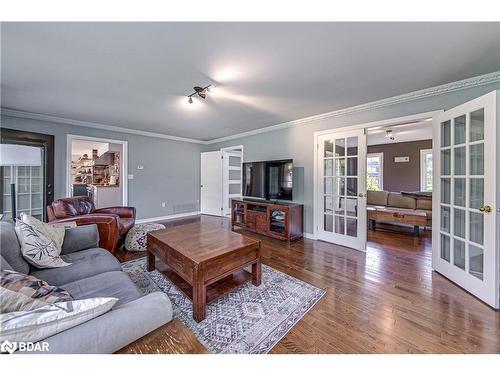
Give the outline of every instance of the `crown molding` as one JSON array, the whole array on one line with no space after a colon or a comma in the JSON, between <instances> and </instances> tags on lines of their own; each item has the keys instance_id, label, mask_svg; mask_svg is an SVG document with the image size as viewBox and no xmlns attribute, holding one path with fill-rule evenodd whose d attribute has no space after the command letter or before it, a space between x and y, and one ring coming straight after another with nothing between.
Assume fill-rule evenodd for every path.
<instances>
[{"instance_id":1,"label":"crown molding","mask_svg":"<svg viewBox=\"0 0 500 375\"><path fill-rule=\"evenodd\" d=\"M98 129L144 136L198 144L212 144L241 138L284 129L307 124L315 121L344 116L360 112L367 111L426 98L474 87L500 82L500 71L490 73L458 81L449 83L404 94L324 113L282 123L207 141L168 135L164 134L121 127L97 123L71 119L48 115L5 108L1 108L0 113L8 116L26 118Z\"/></svg>"},{"instance_id":2,"label":"crown molding","mask_svg":"<svg viewBox=\"0 0 500 375\"><path fill-rule=\"evenodd\" d=\"M211 144L240 138L284 129L326 119L344 116L356 113L413 101L440 95L469 88L493 83L500 82L500 71L470 78L412 92L350 107L286 122L262 128L225 137L209 140L205 144Z\"/></svg>"},{"instance_id":3,"label":"crown molding","mask_svg":"<svg viewBox=\"0 0 500 375\"><path fill-rule=\"evenodd\" d=\"M206 144L206 141L188 138L174 136L158 133L127 128L103 124L72 119L36 113L17 110L2 107L0 110L0 114L13 117L25 118L50 122L84 127L130 134L165 139L176 141L200 144Z\"/></svg>"}]
</instances>

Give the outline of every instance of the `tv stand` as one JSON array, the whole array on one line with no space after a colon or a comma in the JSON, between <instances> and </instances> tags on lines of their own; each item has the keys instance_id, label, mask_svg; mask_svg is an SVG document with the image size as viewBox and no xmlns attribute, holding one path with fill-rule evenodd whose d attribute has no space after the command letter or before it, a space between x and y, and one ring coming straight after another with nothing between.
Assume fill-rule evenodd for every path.
<instances>
[{"instance_id":1,"label":"tv stand","mask_svg":"<svg viewBox=\"0 0 500 375\"><path fill-rule=\"evenodd\" d=\"M250 231L268 236L273 238L290 241L298 239L303 236L303 205L292 203L280 203L268 201L264 201L241 199L231 199L231 218L232 230L236 227L240 227Z\"/></svg>"}]
</instances>

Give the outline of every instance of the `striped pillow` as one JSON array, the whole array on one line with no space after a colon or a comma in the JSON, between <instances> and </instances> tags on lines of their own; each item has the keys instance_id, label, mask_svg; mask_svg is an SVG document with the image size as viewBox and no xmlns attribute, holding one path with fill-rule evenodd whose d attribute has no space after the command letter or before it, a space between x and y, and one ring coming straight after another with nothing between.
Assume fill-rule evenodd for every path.
<instances>
[{"instance_id":1,"label":"striped pillow","mask_svg":"<svg viewBox=\"0 0 500 375\"><path fill-rule=\"evenodd\" d=\"M68 301L73 300L72 296L64 289L54 286L49 285L44 281L33 276L8 270L0 271L0 285L1 289L0 298L0 312L5 313L9 312L34 309L52 303Z\"/></svg>"}]
</instances>

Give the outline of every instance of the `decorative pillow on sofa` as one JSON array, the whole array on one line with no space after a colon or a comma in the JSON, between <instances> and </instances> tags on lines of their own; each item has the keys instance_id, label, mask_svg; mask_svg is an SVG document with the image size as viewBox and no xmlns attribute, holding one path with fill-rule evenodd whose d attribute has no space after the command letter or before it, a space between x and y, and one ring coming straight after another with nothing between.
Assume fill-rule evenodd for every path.
<instances>
[{"instance_id":1,"label":"decorative pillow on sofa","mask_svg":"<svg viewBox=\"0 0 500 375\"><path fill-rule=\"evenodd\" d=\"M54 303L31 311L25 311L13 312L0 315L0 341L8 340L14 342L25 341L36 342L88 321L109 311L118 300L117 298L92 298L88 299Z\"/></svg>"},{"instance_id":2,"label":"decorative pillow on sofa","mask_svg":"<svg viewBox=\"0 0 500 375\"><path fill-rule=\"evenodd\" d=\"M45 235L35 228L19 220L16 223L15 229L21 248L21 253L27 262L38 268L52 268L63 267L69 265L60 257L60 253L53 241L46 237Z\"/></svg>"},{"instance_id":3,"label":"decorative pillow on sofa","mask_svg":"<svg viewBox=\"0 0 500 375\"><path fill-rule=\"evenodd\" d=\"M65 229L69 227L75 227L77 222L71 222L55 224L45 223L41 221L30 215L23 213L22 212L21 217L22 222L27 224L41 232L44 236L53 241L60 254L64 240L65 234Z\"/></svg>"},{"instance_id":4,"label":"decorative pillow on sofa","mask_svg":"<svg viewBox=\"0 0 500 375\"><path fill-rule=\"evenodd\" d=\"M69 301L73 300L72 296L64 289L54 286L49 285L44 281L33 276L11 271L0 271L0 313L6 313L16 311L25 311L35 309L53 303Z\"/></svg>"}]
</instances>

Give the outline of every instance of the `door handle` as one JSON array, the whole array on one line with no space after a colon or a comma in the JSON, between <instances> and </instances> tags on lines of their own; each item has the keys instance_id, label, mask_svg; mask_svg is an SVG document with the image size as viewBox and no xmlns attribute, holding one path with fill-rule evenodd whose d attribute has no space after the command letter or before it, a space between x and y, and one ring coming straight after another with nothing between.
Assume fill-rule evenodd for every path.
<instances>
[{"instance_id":1,"label":"door handle","mask_svg":"<svg viewBox=\"0 0 500 375\"><path fill-rule=\"evenodd\" d=\"M359 193L358 196L358 197L362 198L366 196L367 195L363 193Z\"/></svg>"},{"instance_id":2,"label":"door handle","mask_svg":"<svg viewBox=\"0 0 500 375\"><path fill-rule=\"evenodd\" d=\"M492 210L491 206L487 205L486 205L479 207L479 211L487 213L490 213Z\"/></svg>"}]
</instances>

